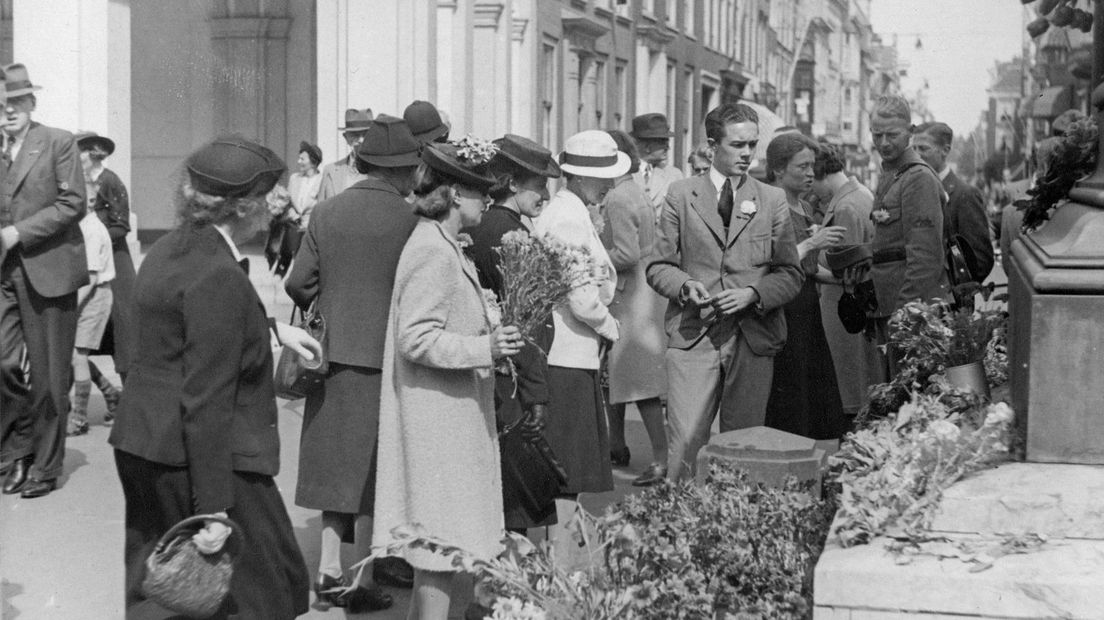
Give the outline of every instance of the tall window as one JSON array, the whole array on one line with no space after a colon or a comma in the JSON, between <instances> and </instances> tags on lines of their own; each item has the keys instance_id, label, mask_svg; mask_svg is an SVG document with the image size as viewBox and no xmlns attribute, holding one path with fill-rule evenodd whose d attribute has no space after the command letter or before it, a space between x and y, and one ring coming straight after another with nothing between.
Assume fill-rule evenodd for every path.
<instances>
[{"instance_id":1,"label":"tall window","mask_svg":"<svg viewBox=\"0 0 1104 620\"><path fill-rule=\"evenodd\" d=\"M607 63L604 58L596 61L594 73L595 79L595 106L596 128L603 128L604 122L608 124L609 119L605 117L608 104L607 74L606 69Z\"/></svg>"},{"instance_id":2,"label":"tall window","mask_svg":"<svg viewBox=\"0 0 1104 620\"><path fill-rule=\"evenodd\" d=\"M666 114L668 119L673 123L676 118L676 112L677 68L674 63L668 63L666 75Z\"/></svg>"},{"instance_id":3,"label":"tall window","mask_svg":"<svg viewBox=\"0 0 1104 620\"><path fill-rule=\"evenodd\" d=\"M615 104L614 117L609 125L623 129L626 121L627 99L626 77L627 63L618 59L614 71L614 98Z\"/></svg>"},{"instance_id":4,"label":"tall window","mask_svg":"<svg viewBox=\"0 0 1104 620\"><path fill-rule=\"evenodd\" d=\"M543 142L548 148L553 149L558 145L558 138L554 121L555 103L559 97L558 88L558 41L546 38L542 47L540 70L541 97L540 122L540 132Z\"/></svg>"},{"instance_id":5,"label":"tall window","mask_svg":"<svg viewBox=\"0 0 1104 620\"><path fill-rule=\"evenodd\" d=\"M694 127L695 129L693 97L697 91L694 85L695 71L693 67L687 67L684 74L684 86L682 96L684 114L683 133L684 138L682 151L679 157L674 163L679 166L693 148L694 144Z\"/></svg>"},{"instance_id":6,"label":"tall window","mask_svg":"<svg viewBox=\"0 0 1104 620\"><path fill-rule=\"evenodd\" d=\"M683 0L682 9L683 7L683 30L690 36L697 37L698 33L696 23L696 14L697 0Z\"/></svg>"},{"instance_id":7,"label":"tall window","mask_svg":"<svg viewBox=\"0 0 1104 620\"><path fill-rule=\"evenodd\" d=\"M655 0L642 0L641 6L644 13L651 15L655 15Z\"/></svg>"}]
</instances>

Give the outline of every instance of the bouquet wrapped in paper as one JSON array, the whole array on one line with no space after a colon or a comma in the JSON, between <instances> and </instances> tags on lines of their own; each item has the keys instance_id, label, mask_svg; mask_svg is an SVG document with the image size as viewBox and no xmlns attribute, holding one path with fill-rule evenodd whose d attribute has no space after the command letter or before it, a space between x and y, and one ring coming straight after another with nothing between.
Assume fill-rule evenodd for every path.
<instances>
[{"instance_id":1,"label":"bouquet wrapped in paper","mask_svg":"<svg viewBox=\"0 0 1104 620\"><path fill-rule=\"evenodd\" d=\"M588 283L594 276L593 260L585 248L569 245L547 235L534 236L522 231L512 231L503 235L500 246L494 249L499 258L498 267L502 275L502 289L498 303L501 313L501 324L516 326L525 339L532 341L532 335L556 306L566 302L573 288Z\"/></svg>"}]
</instances>

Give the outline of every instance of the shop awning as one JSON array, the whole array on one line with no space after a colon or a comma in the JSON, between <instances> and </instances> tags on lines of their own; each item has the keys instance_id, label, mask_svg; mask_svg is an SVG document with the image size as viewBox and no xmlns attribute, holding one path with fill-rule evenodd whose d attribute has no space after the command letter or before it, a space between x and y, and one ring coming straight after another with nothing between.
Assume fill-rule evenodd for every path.
<instances>
[{"instance_id":1,"label":"shop awning","mask_svg":"<svg viewBox=\"0 0 1104 620\"><path fill-rule=\"evenodd\" d=\"M1067 110L1071 107L1069 91L1069 88L1065 86L1055 86L1043 89L1031 103L1031 116L1034 118L1054 118Z\"/></svg>"}]
</instances>

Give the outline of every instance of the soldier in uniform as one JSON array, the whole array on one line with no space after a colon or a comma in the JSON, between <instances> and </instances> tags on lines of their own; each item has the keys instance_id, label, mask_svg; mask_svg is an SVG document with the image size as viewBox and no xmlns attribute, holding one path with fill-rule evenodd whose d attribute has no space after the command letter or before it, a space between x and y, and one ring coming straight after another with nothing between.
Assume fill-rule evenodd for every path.
<instances>
[{"instance_id":1,"label":"soldier in uniform","mask_svg":"<svg viewBox=\"0 0 1104 620\"><path fill-rule=\"evenodd\" d=\"M889 95L878 98L871 116L871 131L874 145L882 158L882 172L875 192L874 207L871 217L874 223L872 274L878 306L870 315L878 344L887 342L887 321L894 311L911 301L946 297L948 293L943 250L943 210L945 195L938 176L910 146L911 128L911 113L909 105L902 96ZM889 369L892 377L893 365L891 358Z\"/></svg>"}]
</instances>

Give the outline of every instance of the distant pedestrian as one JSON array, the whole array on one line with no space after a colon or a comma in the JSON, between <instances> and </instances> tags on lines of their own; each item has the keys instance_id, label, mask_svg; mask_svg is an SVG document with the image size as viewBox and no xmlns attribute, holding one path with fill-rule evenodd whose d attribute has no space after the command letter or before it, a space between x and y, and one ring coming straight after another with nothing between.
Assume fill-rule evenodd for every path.
<instances>
[{"instance_id":1,"label":"distant pedestrian","mask_svg":"<svg viewBox=\"0 0 1104 620\"><path fill-rule=\"evenodd\" d=\"M88 432L87 408L92 386L89 353L100 346L110 316L113 303L111 286L115 273L110 238L107 230L94 211L88 211L80 222L88 259L89 283L78 290L78 321L73 358L73 396L67 424L68 436L82 435ZM118 399L118 393L112 386L113 398ZM105 392L105 401L109 395Z\"/></svg>"},{"instance_id":2,"label":"distant pedestrian","mask_svg":"<svg viewBox=\"0 0 1104 620\"><path fill-rule=\"evenodd\" d=\"M288 189L291 199L291 206L295 209L300 229L306 229L309 223L309 219L314 207L320 199L322 176L318 168L322 160L322 150L317 146L303 140L300 144L297 159L297 170L289 176Z\"/></svg>"},{"instance_id":3,"label":"distant pedestrian","mask_svg":"<svg viewBox=\"0 0 1104 620\"><path fill-rule=\"evenodd\" d=\"M629 451L625 441L625 408L634 403L641 416L652 447L651 463L633 482L633 486L651 486L665 480L667 472L667 443L663 404L667 394L667 386L664 356L666 345L663 323L666 300L647 285L645 268L655 244L654 210L633 176L641 164L632 139L622 131L608 131L617 144L618 150L630 156L630 170L615 180L615 186L606 194L605 206L609 243L606 248L617 274L617 287L609 310L620 325L621 338L611 347L607 362L611 460L615 464L628 465Z\"/></svg>"},{"instance_id":4,"label":"distant pedestrian","mask_svg":"<svg viewBox=\"0 0 1104 620\"><path fill-rule=\"evenodd\" d=\"M799 132L776 136L767 147L767 180L785 192L787 209L797 243L797 251L805 277L799 294L784 305L786 339L783 348L774 358L773 380L765 420L766 426L819 440L839 438L845 428L839 390L831 354L823 327L816 277L820 269L818 258L821 251L840 242L845 231L840 225L816 225L812 208L801 197L813 188L815 155L819 145Z\"/></svg>"},{"instance_id":5,"label":"distant pedestrian","mask_svg":"<svg viewBox=\"0 0 1104 620\"><path fill-rule=\"evenodd\" d=\"M275 478L280 466L270 329L284 346L309 359L321 354L321 345L301 329L268 320L236 244L254 238L268 216L264 197L285 171L284 164L269 148L234 137L217 140L192 153L185 162L186 174L175 190L180 224L150 247L136 280L133 298L137 338L144 345L138 349L110 438L125 500L125 603L127 618L176 618L144 595L145 563L161 536L179 521L190 516L214 514L232 519L240 528L241 541L228 596L215 618L255 618L286 620L309 611L309 577ZM201 553L216 553L232 533L221 521L211 520L193 538Z\"/></svg>"},{"instance_id":6,"label":"distant pedestrian","mask_svg":"<svg viewBox=\"0 0 1104 620\"><path fill-rule=\"evenodd\" d=\"M669 125L667 117L661 113L646 113L633 118L631 135L636 142L637 151L641 161L640 169L634 176L634 180L641 186L657 217L664 204L668 189L671 183L685 177L677 166L670 166L668 161L671 139L674 135Z\"/></svg>"},{"instance_id":7,"label":"distant pedestrian","mask_svg":"<svg viewBox=\"0 0 1104 620\"><path fill-rule=\"evenodd\" d=\"M7 97L0 120L3 147L0 151L0 176L3 188L0 194L0 371L0 464L7 473L2 490L6 494L20 493L25 498L41 497L53 491L64 469L65 442L72 360L78 319L77 290L89 281L86 255L79 224L86 211L85 183L76 142L72 133L39 124L31 119L40 87L32 83L25 65L13 64L3 68ZM30 368L29 386L26 372Z\"/></svg>"},{"instance_id":8,"label":"distant pedestrian","mask_svg":"<svg viewBox=\"0 0 1104 620\"><path fill-rule=\"evenodd\" d=\"M713 158L713 149L706 145L702 145L690 153L687 162L689 167L688 176L702 176L707 175Z\"/></svg>"},{"instance_id":9,"label":"distant pedestrian","mask_svg":"<svg viewBox=\"0 0 1104 620\"><path fill-rule=\"evenodd\" d=\"M357 182L363 179L363 175L357 172L355 164L355 153L372 121L373 115L371 109L346 109L345 114L345 124L339 128L348 147L349 151L346 157L326 165L322 170L318 197L318 201L323 201L339 194Z\"/></svg>"}]
</instances>

